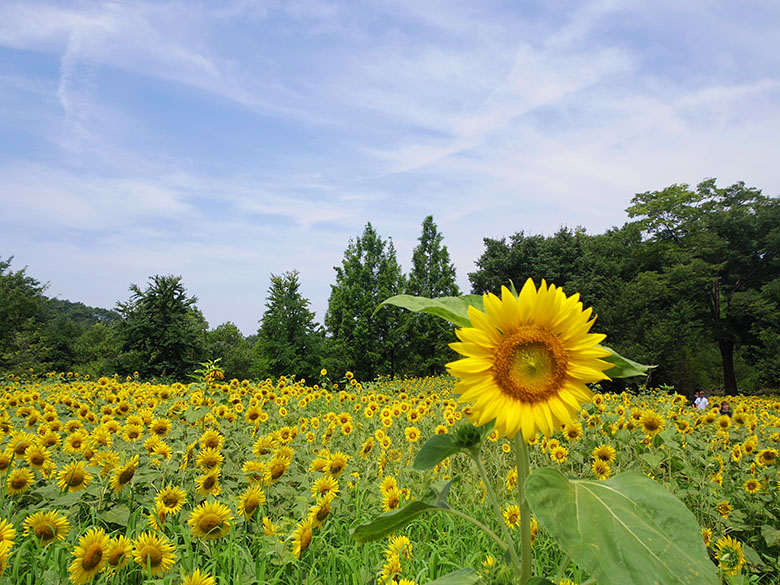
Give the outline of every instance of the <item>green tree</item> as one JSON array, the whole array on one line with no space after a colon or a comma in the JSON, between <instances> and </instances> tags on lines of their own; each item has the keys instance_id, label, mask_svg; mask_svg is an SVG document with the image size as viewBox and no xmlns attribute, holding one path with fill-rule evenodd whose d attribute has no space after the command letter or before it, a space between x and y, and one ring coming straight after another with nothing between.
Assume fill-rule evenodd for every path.
<instances>
[{"instance_id":1,"label":"green tree","mask_svg":"<svg viewBox=\"0 0 780 585\"><path fill-rule=\"evenodd\" d=\"M227 322L206 333L206 348L205 353L206 359L213 360L220 359L220 365L227 379L236 378L240 380L250 378L253 359L252 344L247 341L234 323Z\"/></svg>"},{"instance_id":2,"label":"green tree","mask_svg":"<svg viewBox=\"0 0 780 585\"><path fill-rule=\"evenodd\" d=\"M0 369L17 369L38 366L46 353L44 345L39 334L41 315L46 299L43 293L47 287L26 274L26 267L16 271L11 270L12 256L4 260L0 257Z\"/></svg>"},{"instance_id":3,"label":"green tree","mask_svg":"<svg viewBox=\"0 0 780 585\"><path fill-rule=\"evenodd\" d=\"M118 357L117 369L126 373L137 370L143 377L166 377L183 379L196 368L203 354L207 323L196 306L197 298L188 296L180 276L166 275L154 275L145 291L132 283L129 288L132 294L126 303L117 302L117 310L122 318L118 325L118 332L122 354Z\"/></svg>"},{"instance_id":4,"label":"green tree","mask_svg":"<svg viewBox=\"0 0 780 585\"><path fill-rule=\"evenodd\" d=\"M757 331L755 325L767 312L770 302L762 292L772 288L774 282L780 277L780 203L778 199L764 196L759 189L747 188L742 181L725 188L717 188L715 179L708 179L699 184L695 191L684 184L671 186L663 190L636 194L628 210L629 216L640 218L639 223L652 240L661 245L665 260L661 274L664 282L680 291L679 301L691 305L686 316L700 326L717 345L720 353L724 389L729 394L736 394L738 389L735 365L735 350L761 338L761 330ZM770 330L764 330L764 338L769 337Z\"/></svg>"},{"instance_id":5,"label":"green tree","mask_svg":"<svg viewBox=\"0 0 780 585\"><path fill-rule=\"evenodd\" d=\"M296 269L280 275L271 275L271 282L266 302L266 310L262 318L255 347L255 363L252 369L257 377L292 375L314 379L321 368L322 358L321 354L322 336L314 320L315 314L308 309L310 301L302 296L300 292L299 274Z\"/></svg>"},{"instance_id":6,"label":"green tree","mask_svg":"<svg viewBox=\"0 0 780 585\"><path fill-rule=\"evenodd\" d=\"M418 245L414 249L412 257L412 267L408 277L406 290L407 294L432 298L461 295L456 282L456 268L451 262L447 247L442 244L443 236L438 230L431 215L424 219ZM408 346L408 362L401 366L403 370L415 375L433 375L445 372L445 364L457 356L447 346L454 339L453 327L442 319L423 313L409 314L404 333Z\"/></svg>"},{"instance_id":7,"label":"green tree","mask_svg":"<svg viewBox=\"0 0 780 585\"><path fill-rule=\"evenodd\" d=\"M376 307L387 298L404 292L405 282L392 241L384 241L369 222L360 237L349 242L340 267L334 267L336 274L336 284L332 286L325 323L331 338L332 357L336 365L330 368L350 369L361 380L371 380L380 375L394 376L406 357L402 336L402 327L407 316L395 307L384 308L375 314Z\"/></svg>"}]
</instances>

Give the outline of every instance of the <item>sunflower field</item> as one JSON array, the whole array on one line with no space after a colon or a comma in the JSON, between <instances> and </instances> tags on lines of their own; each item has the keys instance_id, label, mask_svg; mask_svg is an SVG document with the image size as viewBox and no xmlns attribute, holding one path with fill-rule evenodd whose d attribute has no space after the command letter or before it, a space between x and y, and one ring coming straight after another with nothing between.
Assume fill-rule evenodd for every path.
<instances>
[{"instance_id":1,"label":"sunflower field","mask_svg":"<svg viewBox=\"0 0 780 585\"><path fill-rule=\"evenodd\" d=\"M518 530L521 513L510 495L517 481L512 444L493 430L481 444L486 471L506 525L500 528L484 504L487 487L466 457L456 454L421 472L410 465L428 437L458 432L465 425L451 376L360 383L349 373L334 380L324 371L316 384L290 377L259 382L219 380L213 373L203 382L165 384L113 377L90 380L71 373L9 377L0 392L0 471L5 483L0 498L0 578L2 583L208 583L407 584L431 582L461 567L470 567L482 583L511 582L502 550L476 525L446 511L423 514L385 538L361 544L352 536L356 528L378 515L420 500L429 486L449 481L449 503L493 530ZM597 393L562 430L548 438L539 434L529 440L531 466L553 466L567 476L603 481L625 470L639 470L679 497L699 522L702 540L727 583L778 582L780 545L777 446L780 439L780 399L732 396L733 416L695 410L683 396L650 390L638 395ZM591 577L573 563L566 564L556 543L534 517L532 523L535 574L556 575L556 583L593 583Z\"/></svg>"}]
</instances>

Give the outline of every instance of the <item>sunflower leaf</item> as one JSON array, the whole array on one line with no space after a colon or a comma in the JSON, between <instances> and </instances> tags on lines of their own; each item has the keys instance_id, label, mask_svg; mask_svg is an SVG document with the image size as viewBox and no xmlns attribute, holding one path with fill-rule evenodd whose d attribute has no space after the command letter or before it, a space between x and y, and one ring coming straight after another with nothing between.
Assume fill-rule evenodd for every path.
<instances>
[{"instance_id":1,"label":"sunflower leaf","mask_svg":"<svg viewBox=\"0 0 780 585\"><path fill-rule=\"evenodd\" d=\"M425 585L472 585L480 581L481 578L477 572L470 568L462 568L447 574L432 581L427 582Z\"/></svg>"},{"instance_id":2,"label":"sunflower leaf","mask_svg":"<svg viewBox=\"0 0 780 585\"><path fill-rule=\"evenodd\" d=\"M617 475L606 481L570 480L552 468L541 468L534 471L526 482L527 498L532 510L540 522L572 560L604 585L621 585L632 582L637 585L662 583L670 585L717 585L719 581L715 567L709 558L700 533L700 528L693 515L680 500L650 478L638 472L629 472Z\"/></svg>"},{"instance_id":3,"label":"sunflower leaf","mask_svg":"<svg viewBox=\"0 0 780 585\"><path fill-rule=\"evenodd\" d=\"M436 434L429 438L422 447L415 458L413 465L413 469L420 470L428 469L436 465L445 459L461 450L452 435L448 434Z\"/></svg>"},{"instance_id":4,"label":"sunflower leaf","mask_svg":"<svg viewBox=\"0 0 780 585\"><path fill-rule=\"evenodd\" d=\"M656 367L655 365L643 365L622 356L610 347L602 346L601 347L611 352L610 356L603 358L606 361L614 365L604 373L613 379L647 375L649 370Z\"/></svg>"},{"instance_id":5,"label":"sunflower leaf","mask_svg":"<svg viewBox=\"0 0 780 585\"><path fill-rule=\"evenodd\" d=\"M441 481L431 485L422 500L411 502L402 508L384 513L369 521L357 526L350 531L354 539L358 542L366 542L378 539L397 531L425 512L450 509L447 503L448 493L454 479L445 482Z\"/></svg>"},{"instance_id":6,"label":"sunflower leaf","mask_svg":"<svg viewBox=\"0 0 780 585\"><path fill-rule=\"evenodd\" d=\"M527 581L526 581L524 585L556 585L547 579L540 577L532 577Z\"/></svg>"},{"instance_id":7,"label":"sunflower leaf","mask_svg":"<svg viewBox=\"0 0 780 585\"><path fill-rule=\"evenodd\" d=\"M468 314L468 307L472 306L484 311L482 296L473 294L456 297L449 296L433 299L408 295L397 295L389 298L378 305L374 313L378 312L383 306L390 305L397 306L415 312L422 312L434 315L450 322L460 327L470 327L471 323Z\"/></svg>"}]
</instances>

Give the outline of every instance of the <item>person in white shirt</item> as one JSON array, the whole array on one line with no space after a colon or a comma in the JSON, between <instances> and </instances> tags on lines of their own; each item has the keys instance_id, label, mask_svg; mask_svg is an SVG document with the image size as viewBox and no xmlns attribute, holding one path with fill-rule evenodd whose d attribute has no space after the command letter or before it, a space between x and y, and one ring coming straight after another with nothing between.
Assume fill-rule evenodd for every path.
<instances>
[{"instance_id":1,"label":"person in white shirt","mask_svg":"<svg viewBox=\"0 0 780 585\"><path fill-rule=\"evenodd\" d=\"M696 395L696 399L694 401L694 406L699 410L706 410L709 404L709 402L705 395L703 391L699 391Z\"/></svg>"}]
</instances>

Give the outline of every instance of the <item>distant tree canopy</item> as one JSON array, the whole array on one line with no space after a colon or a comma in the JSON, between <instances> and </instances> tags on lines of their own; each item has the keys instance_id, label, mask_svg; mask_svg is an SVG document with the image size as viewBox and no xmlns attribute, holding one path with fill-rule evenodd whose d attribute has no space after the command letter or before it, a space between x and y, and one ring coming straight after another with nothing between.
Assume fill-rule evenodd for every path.
<instances>
[{"instance_id":1,"label":"distant tree canopy","mask_svg":"<svg viewBox=\"0 0 780 585\"><path fill-rule=\"evenodd\" d=\"M384 300L405 290L405 279L396 258L396 253L392 241L384 241L369 222L360 237L349 242L341 266L334 268L336 272L336 284L332 285L325 321L330 336L331 350L331 360L338 365L333 367L344 370L349 368L359 380L372 380L380 374L394 376L402 364L402 359L405 355L402 334L403 321L409 317L394 307L374 313L378 305Z\"/></svg>"},{"instance_id":2,"label":"distant tree canopy","mask_svg":"<svg viewBox=\"0 0 780 585\"><path fill-rule=\"evenodd\" d=\"M780 201L740 182L722 189L710 178L693 188L683 184L635 195L628 208L630 222L593 236L580 227L562 227L551 236L518 232L505 238L484 238L484 249L469 277L473 293L499 292L502 285L521 286L529 276L538 284L543 279L575 294L598 315L594 330L608 334L606 343L623 355L653 365L650 384L668 384L687 394L701 388L750 393L765 389L780 389ZM294 270L272 276L258 334L247 338L230 321L211 330L178 276L152 276L146 289L131 284L131 298L112 311L45 297L45 286L0 258L0 370L74 370L98 375L126 374L184 379L202 362L219 358L227 378L296 376L317 379L322 366L338 377L350 369L361 382L396 375L420 376L444 372L446 362L457 358L446 345L455 339L452 326L436 318L391 307L376 308L385 299L400 293L431 297L459 295L454 266L432 215L424 218L408 276L400 269L392 239L383 239L369 222L360 236L350 240L334 277L323 329L300 291L300 274ZM622 382L604 385L617 390L626 386Z\"/></svg>"},{"instance_id":3,"label":"distant tree canopy","mask_svg":"<svg viewBox=\"0 0 780 585\"><path fill-rule=\"evenodd\" d=\"M315 314L308 308L310 303L300 292L299 274L295 269L280 275L271 275L271 284L266 302L266 310L262 318L255 346L255 358L253 370L256 377L291 375L313 379L317 376L322 366L322 344L324 338L314 320Z\"/></svg>"},{"instance_id":4,"label":"distant tree canopy","mask_svg":"<svg viewBox=\"0 0 780 585\"><path fill-rule=\"evenodd\" d=\"M130 285L131 295L129 301L117 303L117 309L121 317L117 330L121 351L119 367L125 371L137 371L144 377L166 377L184 379L196 368L204 353L207 323L196 306L197 297L188 297L180 276L166 275L151 276L147 289L142 290L135 284Z\"/></svg>"}]
</instances>

